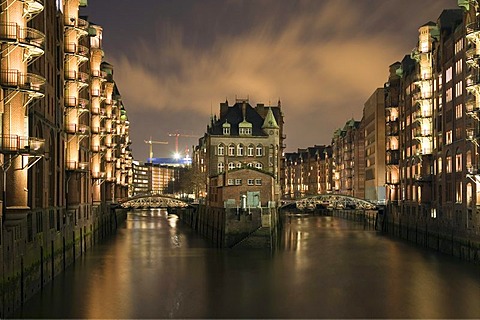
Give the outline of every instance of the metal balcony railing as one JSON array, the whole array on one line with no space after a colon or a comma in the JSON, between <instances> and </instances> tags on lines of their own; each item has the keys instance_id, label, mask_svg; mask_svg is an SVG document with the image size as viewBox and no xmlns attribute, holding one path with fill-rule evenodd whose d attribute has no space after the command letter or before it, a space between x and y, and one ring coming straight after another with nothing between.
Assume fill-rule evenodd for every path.
<instances>
[{"instance_id":1,"label":"metal balcony railing","mask_svg":"<svg viewBox=\"0 0 480 320\"><path fill-rule=\"evenodd\" d=\"M88 34L88 30L89 24L86 20L79 18L65 16L65 19L64 24L66 28L69 28L74 29L81 33L85 35Z\"/></svg>"},{"instance_id":2,"label":"metal balcony railing","mask_svg":"<svg viewBox=\"0 0 480 320\"><path fill-rule=\"evenodd\" d=\"M89 50L86 46L80 45L76 43L65 43L64 48L64 52L67 54L74 55L84 60L88 60L89 58Z\"/></svg>"},{"instance_id":3,"label":"metal balcony railing","mask_svg":"<svg viewBox=\"0 0 480 320\"><path fill-rule=\"evenodd\" d=\"M64 102L65 103L65 107L70 108L76 108L80 109L84 111L88 111L88 107L89 103L88 99L72 97L65 97Z\"/></svg>"},{"instance_id":4,"label":"metal balcony railing","mask_svg":"<svg viewBox=\"0 0 480 320\"><path fill-rule=\"evenodd\" d=\"M11 89L23 91L42 96L44 95L45 78L35 74L18 72L18 70L10 70L0 70L0 85Z\"/></svg>"},{"instance_id":5,"label":"metal balcony railing","mask_svg":"<svg viewBox=\"0 0 480 320\"><path fill-rule=\"evenodd\" d=\"M89 164L88 162L72 161L66 161L66 170L71 171L83 172L87 172L89 169Z\"/></svg>"},{"instance_id":6,"label":"metal balcony railing","mask_svg":"<svg viewBox=\"0 0 480 320\"><path fill-rule=\"evenodd\" d=\"M0 153L16 153L34 155L43 155L45 152L45 140L40 138L32 137L27 137L15 135L0 135Z\"/></svg>"},{"instance_id":7,"label":"metal balcony railing","mask_svg":"<svg viewBox=\"0 0 480 320\"><path fill-rule=\"evenodd\" d=\"M396 149L398 150L387 150L386 155L386 164L389 165L397 165L399 164L400 154L400 150Z\"/></svg>"},{"instance_id":8,"label":"metal balcony railing","mask_svg":"<svg viewBox=\"0 0 480 320\"><path fill-rule=\"evenodd\" d=\"M106 78L107 75L105 71L99 70L93 70L91 71L92 77L102 78Z\"/></svg>"},{"instance_id":9,"label":"metal balcony railing","mask_svg":"<svg viewBox=\"0 0 480 320\"><path fill-rule=\"evenodd\" d=\"M70 134L83 135L88 135L89 133L89 126L82 124L66 124L65 127L65 131Z\"/></svg>"},{"instance_id":10,"label":"metal balcony railing","mask_svg":"<svg viewBox=\"0 0 480 320\"><path fill-rule=\"evenodd\" d=\"M472 89L476 87L480 84L480 77L478 74L474 73L475 74L468 75L465 80L466 89Z\"/></svg>"},{"instance_id":11,"label":"metal balcony railing","mask_svg":"<svg viewBox=\"0 0 480 320\"><path fill-rule=\"evenodd\" d=\"M44 0L18 0L23 3L24 3L24 12L27 16L28 19L44 10Z\"/></svg>"},{"instance_id":12,"label":"metal balcony railing","mask_svg":"<svg viewBox=\"0 0 480 320\"><path fill-rule=\"evenodd\" d=\"M467 23L466 30L467 37L470 37L475 36L476 33L477 35L480 30L480 20L479 22L478 20L468 24Z\"/></svg>"},{"instance_id":13,"label":"metal balcony railing","mask_svg":"<svg viewBox=\"0 0 480 320\"><path fill-rule=\"evenodd\" d=\"M65 80L70 81L77 81L80 85L84 86L88 85L88 82L89 76L87 73L78 71L70 70L66 70L65 73Z\"/></svg>"},{"instance_id":14,"label":"metal balcony railing","mask_svg":"<svg viewBox=\"0 0 480 320\"><path fill-rule=\"evenodd\" d=\"M430 182L432 179L432 175L430 174L415 174L414 176L414 180L418 182Z\"/></svg>"},{"instance_id":15,"label":"metal balcony railing","mask_svg":"<svg viewBox=\"0 0 480 320\"><path fill-rule=\"evenodd\" d=\"M92 174L92 178L95 179L104 179L106 175L105 172L100 172L96 171L91 173Z\"/></svg>"},{"instance_id":16,"label":"metal balcony railing","mask_svg":"<svg viewBox=\"0 0 480 320\"><path fill-rule=\"evenodd\" d=\"M35 55L40 55L44 53L45 47L45 34L33 28L27 27L22 27L15 23L0 23L0 41L8 43L21 45L27 47L33 51L32 54Z\"/></svg>"}]
</instances>

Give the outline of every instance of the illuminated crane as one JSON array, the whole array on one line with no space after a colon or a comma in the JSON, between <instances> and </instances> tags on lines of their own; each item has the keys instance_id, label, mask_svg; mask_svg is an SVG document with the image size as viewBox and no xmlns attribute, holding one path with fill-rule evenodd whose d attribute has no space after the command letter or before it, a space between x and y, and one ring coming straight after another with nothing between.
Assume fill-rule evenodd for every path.
<instances>
[{"instance_id":1,"label":"illuminated crane","mask_svg":"<svg viewBox=\"0 0 480 320\"><path fill-rule=\"evenodd\" d=\"M180 156L179 152L178 151L178 138L181 137L197 137L199 136L195 135L182 134L177 131L178 132L172 133L168 133L168 136L173 137L175 137L175 158L179 158Z\"/></svg>"},{"instance_id":2,"label":"illuminated crane","mask_svg":"<svg viewBox=\"0 0 480 320\"><path fill-rule=\"evenodd\" d=\"M168 142L162 141L153 141L151 136L149 140L145 140L143 141L147 144L149 144L149 158L152 159L153 159L153 150L152 145L155 144L168 144Z\"/></svg>"}]
</instances>

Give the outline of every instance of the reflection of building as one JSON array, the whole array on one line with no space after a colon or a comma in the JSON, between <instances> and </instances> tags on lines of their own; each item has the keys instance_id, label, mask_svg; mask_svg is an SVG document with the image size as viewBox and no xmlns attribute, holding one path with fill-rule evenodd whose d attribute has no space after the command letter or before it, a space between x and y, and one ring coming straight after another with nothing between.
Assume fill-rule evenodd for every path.
<instances>
[{"instance_id":1,"label":"reflection of building","mask_svg":"<svg viewBox=\"0 0 480 320\"><path fill-rule=\"evenodd\" d=\"M7 296L0 287L0 317L30 296L58 273L86 248L106 234L108 221L113 221L109 205L127 195L131 172L131 158L128 118L113 78L113 67L103 62L102 28L87 21L79 16L79 8L86 5L87 0L46 1L40 0L9 0L0 2L0 42L2 47L0 61L0 171L3 177L0 181L1 229L0 249L3 283L9 279ZM21 287L19 273L22 264L24 280Z\"/></svg>"},{"instance_id":2,"label":"reflection of building","mask_svg":"<svg viewBox=\"0 0 480 320\"><path fill-rule=\"evenodd\" d=\"M213 117L205 135L200 139L199 146L195 149L194 158L196 162L194 168L205 168L208 177L207 190L222 186L229 186L225 190L237 190L234 199L226 199L224 195L218 197L218 191L209 191L208 200L210 204L219 204L218 199L239 201L241 194L247 191L244 186L245 182L258 179L258 172L263 172L273 177L273 194L260 194L260 201L264 204L271 200L278 201L280 197L280 159L283 147L283 117L280 102L275 106L266 106L259 103L254 109L247 100L238 99L233 106L229 106L227 102L220 104L220 118ZM242 170L242 188L228 185L228 177L225 185L219 176L250 167L251 170ZM251 185L247 184L247 189L252 192L260 189L258 185ZM234 196L234 192L228 196Z\"/></svg>"}]
</instances>

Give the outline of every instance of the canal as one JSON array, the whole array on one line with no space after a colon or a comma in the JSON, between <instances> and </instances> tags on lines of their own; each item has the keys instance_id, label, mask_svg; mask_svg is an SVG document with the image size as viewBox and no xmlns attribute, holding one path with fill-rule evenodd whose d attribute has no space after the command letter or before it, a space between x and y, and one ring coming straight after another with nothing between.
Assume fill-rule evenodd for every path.
<instances>
[{"instance_id":1,"label":"canal","mask_svg":"<svg viewBox=\"0 0 480 320\"><path fill-rule=\"evenodd\" d=\"M59 276L14 315L19 318L480 318L480 266L463 263L459 260L363 229L362 224L325 216L296 216L284 227L280 248L273 253L262 250L223 250L214 248L176 218L158 210L130 212L125 223L112 238L89 251L63 274Z\"/></svg>"}]
</instances>

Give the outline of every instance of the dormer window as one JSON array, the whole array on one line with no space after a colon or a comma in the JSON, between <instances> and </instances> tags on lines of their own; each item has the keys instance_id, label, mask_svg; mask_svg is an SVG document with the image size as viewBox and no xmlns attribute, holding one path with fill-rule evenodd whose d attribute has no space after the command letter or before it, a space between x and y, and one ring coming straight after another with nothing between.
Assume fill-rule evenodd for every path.
<instances>
[{"instance_id":1,"label":"dormer window","mask_svg":"<svg viewBox=\"0 0 480 320\"><path fill-rule=\"evenodd\" d=\"M230 135L231 133L231 126L227 121L222 125L223 131L223 135Z\"/></svg>"},{"instance_id":2,"label":"dormer window","mask_svg":"<svg viewBox=\"0 0 480 320\"><path fill-rule=\"evenodd\" d=\"M239 124L239 135L241 136L252 135L252 124L245 120L240 123Z\"/></svg>"}]
</instances>

